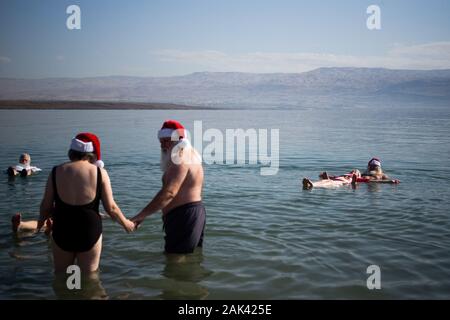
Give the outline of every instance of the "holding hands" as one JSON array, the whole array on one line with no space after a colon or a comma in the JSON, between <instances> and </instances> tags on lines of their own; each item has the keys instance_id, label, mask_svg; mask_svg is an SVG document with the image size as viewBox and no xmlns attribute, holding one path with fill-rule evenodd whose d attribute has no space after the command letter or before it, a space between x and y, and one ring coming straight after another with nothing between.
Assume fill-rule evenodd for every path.
<instances>
[{"instance_id":1,"label":"holding hands","mask_svg":"<svg viewBox=\"0 0 450 320\"><path fill-rule=\"evenodd\" d=\"M128 219L126 219L123 224L123 226L126 232L129 233L134 232L136 230L136 226L134 222Z\"/></svg>"}]
</instances>

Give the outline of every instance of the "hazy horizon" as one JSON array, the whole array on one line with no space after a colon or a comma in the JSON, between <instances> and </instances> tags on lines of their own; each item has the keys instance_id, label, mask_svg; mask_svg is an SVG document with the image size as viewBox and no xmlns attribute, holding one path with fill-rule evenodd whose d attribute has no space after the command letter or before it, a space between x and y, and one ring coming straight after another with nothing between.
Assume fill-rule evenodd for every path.
<instances>
[{"instance_id":1,"label":"hazy horizon","mask_svg":"<svg viewBox=\"0 0 450 320\"><path fill-rule=\"evenodd\" d=\"M67 78L68 79L77 79L100 78L110 78L114 77L133 78L164 78L183 77L192 75L197 74L237 74L260 75L274 75L278 74L283 75L298 75L302 74L316 71L322 69L343 69L354 70L358 69L375 70L400 71L425 72L437 72L450 71L450 67L448 68L436 69L395 69L391 68L375 67L353 67L319 67L308 71L298 72L253 72L231 71L209 71L205 70L201 71L194 71L189 73L172 75L154 76L145 76L121 74L116 74L93 76L72 76L74 77L66 76L44 77L40 78L30 77L17 78L13 77L0 77L0 79L29 80L61 79Z\"/></svg>"}]
</instances>

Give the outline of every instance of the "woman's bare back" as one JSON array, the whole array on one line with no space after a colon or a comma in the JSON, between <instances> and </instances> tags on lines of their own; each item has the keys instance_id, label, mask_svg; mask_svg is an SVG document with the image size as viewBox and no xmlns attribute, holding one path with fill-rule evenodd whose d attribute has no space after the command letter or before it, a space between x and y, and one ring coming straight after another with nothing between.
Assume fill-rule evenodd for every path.
<instances>
[{"instance_id":1,"label":"woman's bare back","mask_svg":"<svg viewBox=\"0 0 450 320\"><path fill-rule=\"evenodd\" d=\"M56 186L58 194L61 200L67 204L72 205L84 205L90 203L95 199L97 184L97 167L87 161L76 161L63 164L56 169Z\"/></svg>"}]
</instances>

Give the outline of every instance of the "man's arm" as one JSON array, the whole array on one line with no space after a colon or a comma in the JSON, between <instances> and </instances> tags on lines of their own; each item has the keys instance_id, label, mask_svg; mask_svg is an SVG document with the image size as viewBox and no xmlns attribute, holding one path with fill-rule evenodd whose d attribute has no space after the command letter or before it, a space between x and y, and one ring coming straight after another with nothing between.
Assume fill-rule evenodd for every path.
<instances>
[{"instance_id":1,"label":"man's arm","mask_svg":"<svg viewBox=\"0 0 450 320\"><path fill-rule=\"evenodd\" d=\"M383 179L381 180L372 180L369 182L381 183L392 184L396 184L400 183L400 180L396 179Z\"/></svg>"},{"instance_id":2,"label":"man's arm","mask_svg":"<svg viewBox=\"0 0 450 320\"><path fill-rule=\"evenodd\" d=\"M378 182L381 183L386 183L397 184L401 182L397 179L393 179L387 175L385 174L383 174L381 179L382 180Z\"/></svg>"},{"instance_id":3,"label":"man's arm","mask_svg":"<svg viewBox=\"0 0 450 320\"><path fill-rule=\"evenodd\" d=\"M161 189L145 208L142 209L136 216L131 219L133 221L138 225L148 216L166 207L175 197L178 193L187 175L188 171L188 167L184 164L177 165L175 164L171 164L164 175L163 180L163 185Z\"/></svg>"}]
</instances>

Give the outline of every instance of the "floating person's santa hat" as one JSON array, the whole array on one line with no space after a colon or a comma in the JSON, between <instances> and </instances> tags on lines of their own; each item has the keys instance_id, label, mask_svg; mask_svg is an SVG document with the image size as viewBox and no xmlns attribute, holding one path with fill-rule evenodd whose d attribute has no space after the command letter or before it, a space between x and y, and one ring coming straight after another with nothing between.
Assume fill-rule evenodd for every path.
<instances>
[{"instance_id":1,"label":"floating person's santa hat","mask_svg":"<svg viewBox=\"0 0 450 320\"><path fill-rule=\"evenodd\" d=\"M94 153L97 158L96 165L101 168L104 168L104 163L101 159L100 141L96 135L91 133L79 133L76 137L72 139L70 149L75 151L87 153Z\"/></svg>"},{"instance_id":2,"label":"floating person's santa hat","mask_svg":"<svg viewBox=\"0 0 450 320\"><path fill-rule=\"evenodd\" d=\"M368 163L368 167L373 168L377 167L381 167L381 162L379 158L372 158Z\"/></svg>"}]
</instances>

